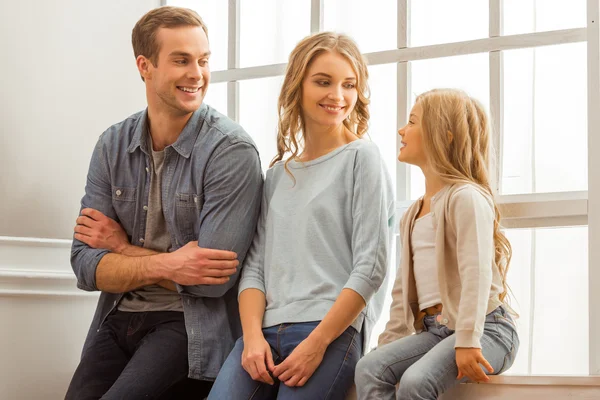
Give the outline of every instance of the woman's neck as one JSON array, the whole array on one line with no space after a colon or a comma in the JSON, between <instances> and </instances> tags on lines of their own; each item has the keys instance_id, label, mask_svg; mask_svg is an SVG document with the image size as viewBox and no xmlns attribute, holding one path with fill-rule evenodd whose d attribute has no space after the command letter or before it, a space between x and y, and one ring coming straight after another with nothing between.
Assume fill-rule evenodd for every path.
<instances>
[{"instance_id":1,"label":"woman's neck","mask_svg":"<svg viewBox=\"0 0 600 400\"><path fill-rule=\"evenodd\" d=\"M330 127L317 126L305 127L304 138L304 147L302 152L298 157L299 160L304 161L309 161L320 157L334 150L339 147L358 139L358 137L347 129L342 123L338 126Z\"/></svg>"}]
</instances>

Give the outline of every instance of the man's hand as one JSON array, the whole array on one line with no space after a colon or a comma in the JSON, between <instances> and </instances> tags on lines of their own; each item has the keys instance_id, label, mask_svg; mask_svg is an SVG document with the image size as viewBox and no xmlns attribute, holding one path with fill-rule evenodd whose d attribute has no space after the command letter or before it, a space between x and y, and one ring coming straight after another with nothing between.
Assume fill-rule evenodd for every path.
<instances>
[{"instance_id":1,"label":"man's hand","mask_svg":"<svg viewBox=\"0 0 600 400\"><path fill-rule=\"evenodd\" d=\"M480 366L481 363L489 373L494 373L493 369L486 359L482 355L481 349L477 348L456 348L456 362L459 372L457 377L457 381L467 376L472 382L485 382L489 381L489 377L484 373Z\"/></svg>"},{"instance_id":2,"label":"man's hand","mask_svg":"<svg viewBox=\"0 0 600 400\"><path fill-rule=\"evenodd\" d=\"M90 208L86 208L81 211L81 215L76 220L77 224L74 229L75 233L74 238L84 243L93 248L97 248L106 249L114 253L122 254L126 248L130 245L127 235L119 223L108 217L99 211Z\"/></svg>"},{"instance_id":3,"label":"man's hand","mask_svg":"<svg viewBox=\"0 0 600 400\"><path fill-rule=\"evenodd\" d=\"M309 335L309 336L300 343L285 360L274 368L273 375L286 385L290 387L303 386L308 380L319 366L323 359L327 346Z\"/></svg>"},{"instance_id":4,"label":"man's hand","mask_svg":"<svg viewBox=\"0 0 600 400\"><path fill-rule=\"evenodd\" d=\"M197 241L193 241L171 253L158 255L169 275L168 279L181 285L188 286L204 284L209 285L218 285L226 283L231 275L235 274L239 263L236 253L229 251L200 248Z\"/></svg>"},{"instance_id":5,"label":"man's hand","mask_svg":"<svg viewBox=\"0 0 600 400\"><path fill-rule=\"evenodd\" d=\"M184 285L197 285L201 284L218 285L226 283L231 275L235 274L239 264L236 253L229 251L199 248L197 240L189 243L172 253L164 253L158 255L170 278L159 284L171 290L175 290L174 284L166 281L171 281ZM106 249L114 253L130 256L145 256L158 254L150 249L139 248L130 244L127 235L121 226L117 222L94 209L87 208L82 210L81 215L77 220L74 237L93 248L99 248Z\"/></svg>"}]
</instances>

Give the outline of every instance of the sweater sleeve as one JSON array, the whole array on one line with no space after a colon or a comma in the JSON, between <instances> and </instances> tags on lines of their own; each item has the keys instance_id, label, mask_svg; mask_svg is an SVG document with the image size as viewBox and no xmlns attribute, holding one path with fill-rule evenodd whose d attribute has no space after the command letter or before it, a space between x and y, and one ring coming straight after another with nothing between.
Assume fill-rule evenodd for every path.
<instances>
[{"instance_id":1,"label":"sweater sleeve","mask_svg":"<svg viewBox=\"0 0 600 400\"><path fill-rule=\"evenodd\" d=\"M456 342L455 347L464 347L481 348L480 340L483 331L491 286L495 251L493 237L493 230L495 215L493 208L488 198L475 188L467 186L455 193L450 200L449 207L449 212L451 223L456 233L457 261L461 284L461 292L457 318L455 326L456 334Z\"/></svg>"},{"instance_id":2,"label":"sweater sleeve","mask_svg":"<svg viewBox=\"0 0 600 400\"><path fill-rule=\"evenodd\" d=\"M261 207L255 235L253 239L247 255L244 261L238 290L238 294L241 294L243 290L251 288L257 289L266 294L264 274L265 237L266 223L268 210L267 197L267 188L270 177L270 171L268 171L262 196Z\"/></svg>"},{"instance_id":3,"label":"sweater sleeve","mask_svg":"<svg viewBox=\"0 0 600 400\"><path fill-rule=\"evenodd\" d=\"M390 309L390 316L384 330L380 335L378 339L378 346L380 347L411 334L411 331L406 324L406 311L403 307L409 307L403 303L402 271L403 265L408 264L402 262L404 258L409 256L400 248L401 259L396 272L396 276L392 292L392 301ZM407 218L405 213L402 217L400 224L400 243L402 243L402 237L405 233L405 226Z\"/></svg>"},{"instance_id":4,"label":"sweater sleeve","mask_svg":"<svg viewBox=\"0 0 600 400\"><path fill-rule=\"evenodd\" d=\"M377 146L369 142L358 150L354 166L354 180L352 208L352 246L353 270L344 288L352 289L363 297L366 304L383 283L386 274L390 239L393 217L388 210L394 210L392 205L393 199L390 177L385 168Z\"/></svg>"}]
</instances>

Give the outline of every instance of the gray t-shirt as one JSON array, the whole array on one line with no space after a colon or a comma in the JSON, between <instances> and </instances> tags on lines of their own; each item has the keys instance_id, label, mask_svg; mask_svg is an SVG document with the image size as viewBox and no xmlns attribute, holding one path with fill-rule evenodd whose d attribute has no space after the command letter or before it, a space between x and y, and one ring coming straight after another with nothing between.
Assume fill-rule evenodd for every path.
<instances>
[{"instance_id":1,"label":"gray t-shirt","mask_svg":"<svg viewBox=\"0 0 600 400\"><path fill-rule=\"evenodd\" d=\"M373 297L383 283L388 267L388 259L393 227L394 204L391 181L376 144L361 138L307 163L291 161L288 165L293 178L285 171L283 161L268 169L257 232L243 267L239 293L250 287L265 292L266 306L262 327L286 323L321 321L333 305L343 288L349 288L360 294L368 305L351 325L360 332L365 321L370 323L366 325L365 340L381 311L383 296Z\"/></svg>"},{"instance_id":2,"label":"gray t-shirt","mask_svg":"<svg viewBox=\"0 0 600 400\"><path fill-rule=\"evenodd\" d=\"M168 231L162 207L161 190L162 174L165 156L165 151L153 151L151 136L148 134L151 154L150 186L146 220L146 231L144 243L144 247L160 252L169 252L172 246L170 235ZM128 293L123 298L118 306L118 310L128 312L165 311L183 311L183 307L180 294L157 285L150 285Z\"/></svg>"}]
</instances>

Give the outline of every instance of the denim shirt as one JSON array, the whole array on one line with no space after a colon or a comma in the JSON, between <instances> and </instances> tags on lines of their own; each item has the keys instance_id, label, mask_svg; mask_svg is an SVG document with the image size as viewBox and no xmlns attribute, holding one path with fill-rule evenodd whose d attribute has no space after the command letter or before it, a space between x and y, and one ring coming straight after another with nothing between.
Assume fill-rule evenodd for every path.
<instances>
[{"instance_id":1,"label":"denim shirt","mask_svg":"<svg viewBox=\"0 0 600 400\"><path fill-rule=\"evenodd\" d=\"M197 240L200 247L235 251L241 266L254 235L261 204L263 179L258 152L250 136L238 125L204 103L191 117L175 143L165 148L162 193L163 211L174 251L191 241ZM150 181L150 160L146 109L111 127L101 135L93 152L81 207L96 209L120 223L129 236L131 244L143 247L146 227L146 213L143 207L148 204ZM206 380L214 379L241 332L237 299L239 269L226 284L218 285L177 286L183 302L186 329L188 337L189 377ZM71 263L81 290L92 291L99 290L96 284L96 269L100 260L109 250L94 249L74 238L71 253ZM102 292L84 347L85 352L104 320L115 308L123 295Z\"/></svg>"}]
</instances>

